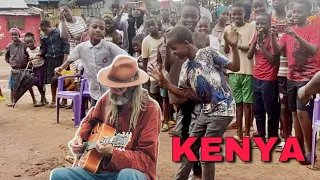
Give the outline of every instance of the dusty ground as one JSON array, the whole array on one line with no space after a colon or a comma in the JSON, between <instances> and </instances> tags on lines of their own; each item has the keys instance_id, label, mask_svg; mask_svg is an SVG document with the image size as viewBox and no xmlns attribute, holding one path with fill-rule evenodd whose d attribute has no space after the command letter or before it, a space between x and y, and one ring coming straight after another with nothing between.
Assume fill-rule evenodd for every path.
<instances>
[{"instance_id":1,"label":"dusty ground","mask_svg":"<svg viewBox=\"0 0 320 180\"><path fill-rule=\"evenodd\" d=\"M0 102L0 178L2 180L21 179L40 180L44 180L49 178L50 171L56 167L68 167L72 165L65 161L64 157L71 154L67 146L68 141L73 137L76 130L71 119L72 115L72 111L62 109L60 124L56 124L56 118L55 109L41 108L34 108L31 102L31 98L27 92L18 103L15 109L5 107L6 102ZM302 166L293 161L289 163L281 163L278 161L280 153L273 153L273 162L269 163L264 163L260 161L260 154L259 150L253 150L253 156L254 160L250 163L244 163L239 160L233 163L217 163L216 179L231 180L235 179L248 180L259 179L263 180L284 179L288 180L309 179L320 179L320 171L315 171L309 170L306 166ZM168 180L173 178L179 164L171 161L171 139L167 133L162 133L160 137L160 147L158 163L158 177L162 180ZM10 68L0 56L0 86L4 92L6 98L9 99L8 82L7 80ZM227 135L233 136L236 132L228 130ZM320 166L319 160L316 165ZM318 147L318 156L320 156ZM35 96L39 99L39 95Z\"/></svg>"}]
</instances>

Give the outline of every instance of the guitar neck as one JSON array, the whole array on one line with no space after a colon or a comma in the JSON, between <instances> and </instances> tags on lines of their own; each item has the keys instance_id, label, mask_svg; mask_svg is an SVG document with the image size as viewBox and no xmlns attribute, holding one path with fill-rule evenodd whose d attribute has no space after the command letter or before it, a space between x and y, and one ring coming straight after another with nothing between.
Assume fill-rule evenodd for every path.
<instances>
[{"instance_id":1,"label":"guitar neck","mask_svg":"<svg viewBox=\"0 0 320 180\"><path fill-rule=\"evenodd\" d=\"M90 150L95 149L96 145L96 141L91 141L89 142L85 142L84 145L84 151L86 150ZM113 142L113 137L109 138L107 138L103 139L100 143L105 144L110 144L114 145Z\"/></svg>"}]
</instances>

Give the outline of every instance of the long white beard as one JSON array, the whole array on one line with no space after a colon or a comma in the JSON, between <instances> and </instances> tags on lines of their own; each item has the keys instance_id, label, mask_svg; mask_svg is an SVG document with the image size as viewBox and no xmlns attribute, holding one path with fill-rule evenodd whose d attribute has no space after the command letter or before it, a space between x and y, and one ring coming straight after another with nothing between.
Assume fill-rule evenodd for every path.
<instances>
[{"instance_id":1,"label":"long white beard","mask_svg":"<svg viewBox=\"0 0 320 180\"><path fill-rule=\"evenodd\" d=\"M128 88L126 92L123 95L119 96L115 94L111 94L111 103L113 103L115 105L121 106L126 104L131 100L132 100L135 88L133 87L129 88Z\"/></svg>"}]
</instances>

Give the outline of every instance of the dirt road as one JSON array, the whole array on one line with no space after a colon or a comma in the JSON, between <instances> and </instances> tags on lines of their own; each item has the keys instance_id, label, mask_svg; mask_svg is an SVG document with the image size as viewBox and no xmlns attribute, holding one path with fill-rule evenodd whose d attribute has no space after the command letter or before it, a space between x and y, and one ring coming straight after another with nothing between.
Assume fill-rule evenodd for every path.
<instances>
[{"instance_id":1,"label":"dirt road","mask_svg":"<svg viewBox=\"0 0 320 180\"><path fill-rule=\"evenodd\" d=\"M73 125L72 116L72 111L62 109L60 124L56 124L56 113L55 109L41 108L34 108L29 93L26 93L18 103L14 109L5 107L6 102L0 102L0 180L20 179L41 180L49 179L50 171L56 167L69 167L72 165L64 160L65 156L71 154L67 146L68 141L73 137L76 130ZM293 161L289 163L281 163L278 161L280 153L273 153L273 162L269 163L264 163L260 161L260 151L255 149L253 152L253 161L249 163L243 163L240 159L233 163L217 163L216 180L229 180L237 179L246 180L277 180L284 179L289 180L312 179L320 179L320 171L311 171L305 166L300 166L297 162ZM179 164L171 161L171 139L167 133L162 133L160 137L160 147L158 163L158 178L162 180L169 180L173 178L177 169ZM10 68L4 61L3 57L0 57L0 86L5 94L6 99L9 100L8 79ZM227 135L232 136L236 133L228 130ZM38 92L36 98L40 98ZM316 165L320 166L319 160ZM46 97L50 97L48 92ZM318 147L318 155L320 155Z\"/></svg>"}]
</instances>

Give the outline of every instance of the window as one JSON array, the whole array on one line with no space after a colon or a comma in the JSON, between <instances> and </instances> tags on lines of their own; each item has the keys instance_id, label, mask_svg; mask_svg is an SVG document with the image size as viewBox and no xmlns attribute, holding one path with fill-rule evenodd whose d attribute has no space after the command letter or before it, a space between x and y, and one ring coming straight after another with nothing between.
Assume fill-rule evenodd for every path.
<instances>
[{"instance_id":1,"label":"window","mask_svg":"<svg viewBox=\"0 0 320 180\"><path fill-rule=\"evenodd\" d=\"M7 20L7 30L10 30L12 28L19 28L20 30L24 30L25 26L25 19L23 17L17 16L15 17L8 17Z\"/></svg>"}]
</instances>

